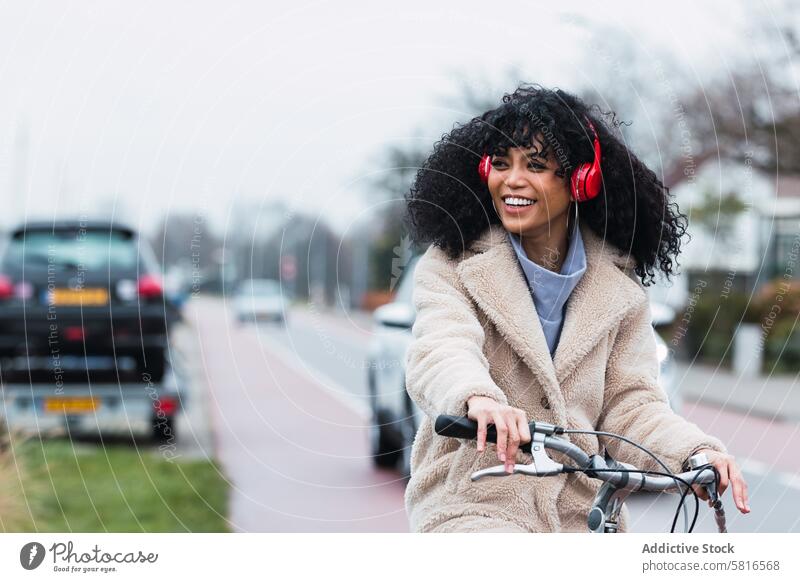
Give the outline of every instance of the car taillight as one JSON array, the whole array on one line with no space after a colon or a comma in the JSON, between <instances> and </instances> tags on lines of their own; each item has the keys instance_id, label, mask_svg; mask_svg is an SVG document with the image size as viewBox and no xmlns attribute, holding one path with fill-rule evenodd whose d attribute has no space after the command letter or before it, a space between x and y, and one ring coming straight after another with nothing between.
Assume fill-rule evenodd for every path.
<instances>
[{"instance_id":1,"label":"car taillight","mask_svg":"<svg viewBox=\"0 0 800 582\"><path fill-rule=\"evenodd\" d=\"M8 277L4 275L0 275L0 300L11 299L14 295L14 289L13 285L11 281Z\"/></svg>"},{"instance_id":2,"label":"car taillight","mask_svg":"<svg viewBox=\"0 0 800 582\"><path fill-rule=\"evenodd\" d=\"M145 275L138 279L137 291L140 298L149 299L158 298L162 296L163 289L160 280L156 277L152 275Z\"/></svg>"},{"instance_id":3,"label":"car taillight","mask_svg":"<svg viewBox=\"0 0 800 582\"><path fill-rule=\"evenodd\" d=\"M178 408L178 403L176 399L172 397L163 397L153 402L155 411L158 415L159 412L165 416L170 416L174 415Z\"/></svg>"},{"instance_id":4,"label":"car taillight","mask_svg":"<svg viewBox=\"0 0 800 582\"><path fill-rule=\"evenodd\" d=\"M66 340L71 341L80 341L84 340L85 336L85 332L83 326L67 326L64 330L64 336Z\"/></svg>"}]
</instances>

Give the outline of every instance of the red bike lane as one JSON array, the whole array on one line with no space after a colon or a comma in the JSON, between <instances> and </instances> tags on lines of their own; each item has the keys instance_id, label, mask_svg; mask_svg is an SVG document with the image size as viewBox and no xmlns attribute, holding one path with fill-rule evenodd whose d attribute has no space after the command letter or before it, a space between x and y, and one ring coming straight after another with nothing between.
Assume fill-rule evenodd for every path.
<instances>
[{"instance_id":1,"label":"red bike lane","mask_svg":"<svg viewBox=\"0 0 800 582\"><path fill-rule=\"evenodd\" d=\"M395 472L374 470L368 451L367 420L342 397L338 397L310 370L302 370L302 364L288 362L259 337L277 332L269 326L237 326L218 301L198 299L188 311L199 340L202 373L207 385L216 456L231 483L229 517L232 530L252 532L401 532L409 531L403 503L404 483Z\"/></svg>"},{"instance_id":2,"label":"red bike lane","mask_svg":"<svg viewBox=\"0 0 800 582\"><path fill-rule=\"evenodd\" d=\"M706 432L719 438L741 465L743 462L751 468L757 468L761 471L776 472L795 475L800 473L800 455L796 454L800 446L800 425L796 422L764 417L754 414L744 414L740 411L724 409L715 404L707 404L699 402L688 402L684 405L683 413L686 418L699 426Z\"/></svg>"}]
</instances>

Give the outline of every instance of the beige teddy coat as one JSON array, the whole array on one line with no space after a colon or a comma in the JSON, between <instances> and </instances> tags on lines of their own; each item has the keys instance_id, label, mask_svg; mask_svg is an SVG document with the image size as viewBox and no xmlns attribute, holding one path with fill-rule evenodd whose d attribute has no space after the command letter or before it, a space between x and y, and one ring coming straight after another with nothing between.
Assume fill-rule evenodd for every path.
<instances>
[{"instance_id":1,"label":"beige teddy coat","mask_svg":"<svg viewBox=\"0 0 800 582\"><path fill-rule=\"evenodd\" d=\"M472 471L499 464L494 443L478 454L475 441L436 436L432 425L439 414L466 415L468 397L482 395L524 410L528 418L568 427L613 431L647 446L676 473L695 449L705 447L726 452L723 444L673 412L657 380L659 369L647 293L631 269L633 261L581 224L588 267L568 300L561 336L553 359L550 355L526 280L504 227L492 224L458 259L451 259L440 249L432 245L417 263L413 301L418 314L412 329L414 338L406 354L406 384L409 395L426 414L411 448L411 474L404 501L412 531L481 531L481 526L509 522L510 527L532 532L587 531L586 516L601 482L577 473L547 477L508 476L470 481ZM592 435L569 435L569 439L589 453L602 453L604 445L618 459L644 469L662 470L649 456L632 446ZM627 531L629 517L625 508L620 519L620 531ZM519 452L517 462L530 462L530 454ZM558 462L572 462L556 453L549 453Z\"/></svg>"}]
</instances>

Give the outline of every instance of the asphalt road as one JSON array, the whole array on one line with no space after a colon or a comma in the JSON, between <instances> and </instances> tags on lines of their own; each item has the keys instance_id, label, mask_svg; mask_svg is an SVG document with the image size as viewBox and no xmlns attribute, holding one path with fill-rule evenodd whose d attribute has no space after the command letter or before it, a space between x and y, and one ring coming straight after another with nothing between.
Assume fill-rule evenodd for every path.
<instances>
[{"instance_id":1,"label":"asphalt road","mask_svg":"<svg viewBox=\"0 0 800 582\"><path fill-rule=\"evenodd\" d=\"M370 319L360 314L352 316L323 313L311 308L293 309L286 329L274 324L239 325L220 299L198 298L191 303L186 311L196 330L201 353L201 377L207 383L216 452L232 482L231 519L234 528L244 531L408 531L403 504L403 481L391 472L373 469L367 452L366 353L370 335ZM743 517L735 509L729 492L725 496L730 532L800 532L800 454L800 425L724 411L717 406L687 401L683 415L724 441L742 466L749 484L752 513ZM668 532L677 500L675 495L640 495L628 500L633 532ZM712 512L702 502L696 531L715 531Z\"/></svg>"}]
</instances>

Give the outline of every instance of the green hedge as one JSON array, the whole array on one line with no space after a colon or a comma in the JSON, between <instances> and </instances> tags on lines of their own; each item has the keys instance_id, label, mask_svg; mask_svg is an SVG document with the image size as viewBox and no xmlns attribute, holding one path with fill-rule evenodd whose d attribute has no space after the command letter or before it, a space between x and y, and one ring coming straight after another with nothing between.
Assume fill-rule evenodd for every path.
<instances>
[{"instance_id":1,"label":"green hedge","mask_svg":"<svg viewBox=\"0 0 800 582\"><path fill-rule=\"evenodd\" d=\"M718 290L707 288L694 297L694 306L688 306L684 312L678 315L675 327L685 327L685 354L689 359L713 365L731 367L734 348L734 335L740 324L758 323L765 332L763 373L797 373L800 369L800 327L796 318L800 310L800 283L776 280L762 286L759 291L751 297L745 293L733 292L723 295Z\"/></svg>"},{"instance_id":2,"label":"green hedge","mask_svg":"<svg viewBox=\"0 0 800 582\"><path fill-rule=\"evenodd\" d=\"M690 360L700 361L715 365L730 366L733 355L733 335L740 322L746 321L748 313L746 294L732 292L724 297L712 290L707 290L698 296L693 307L678 317L688 322L685 340L686 344L686 354Z\"/></svg>"},{"instance_id":3,"label":"green hedge","mask_svg":"<svg viewBox=\"0 0 800 582\"><path fill-rule=\"evenodd\" d=\"M794 317L785 317L775 323L766 339L764 349L764 366L763 370L764 374L783 373L797 373L800 369L800 331Z\"/></svg>"}]
</instances>

